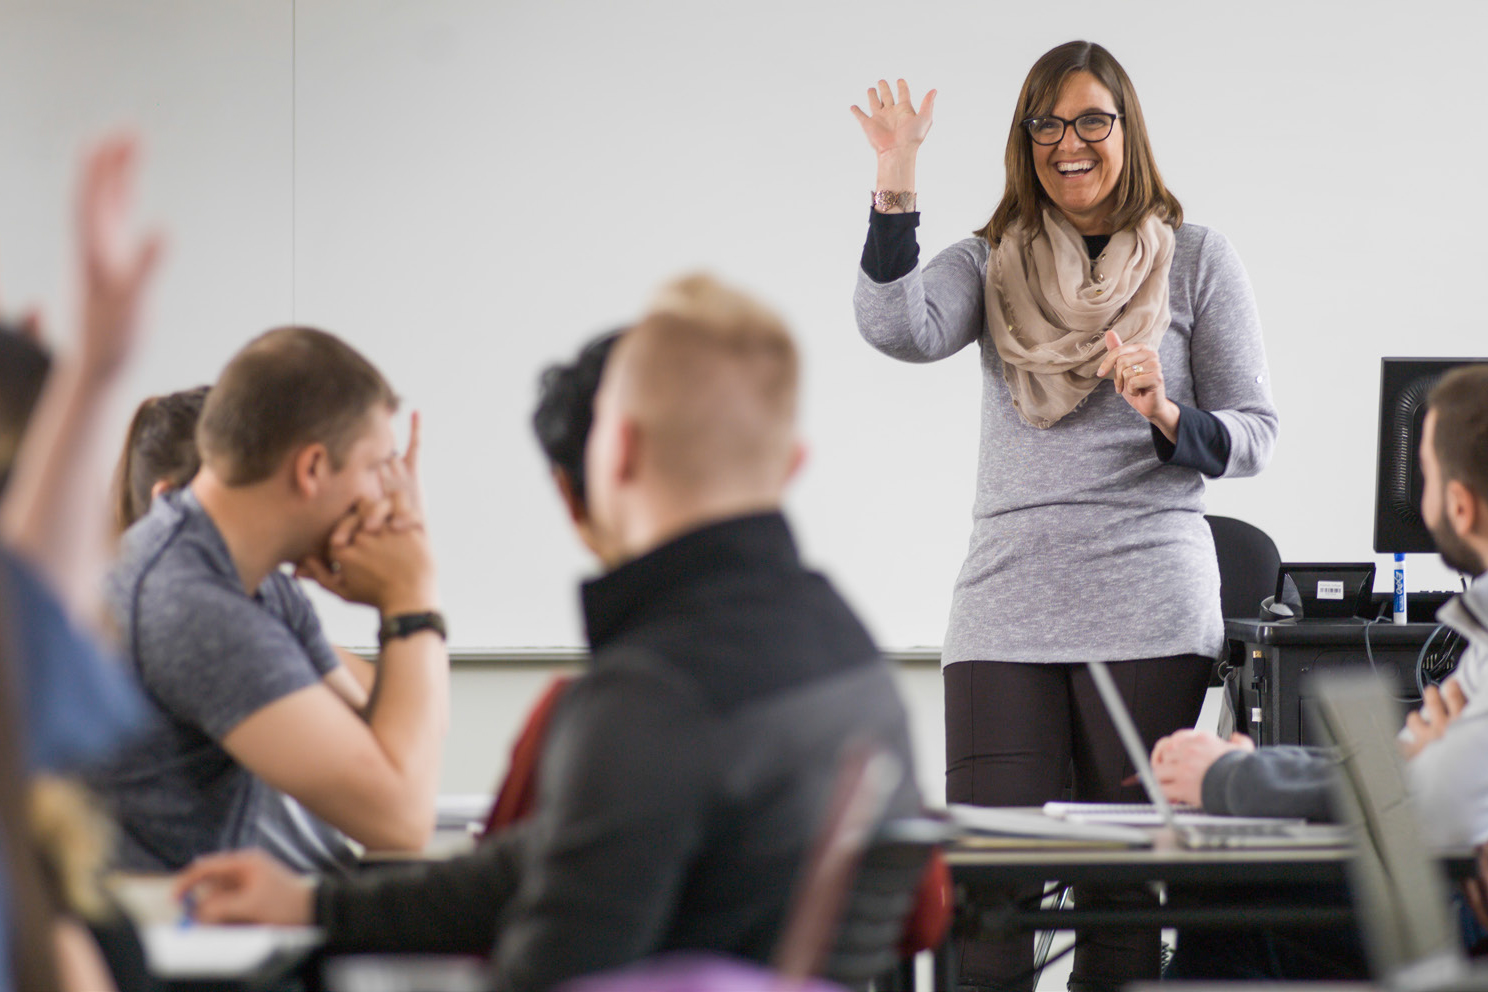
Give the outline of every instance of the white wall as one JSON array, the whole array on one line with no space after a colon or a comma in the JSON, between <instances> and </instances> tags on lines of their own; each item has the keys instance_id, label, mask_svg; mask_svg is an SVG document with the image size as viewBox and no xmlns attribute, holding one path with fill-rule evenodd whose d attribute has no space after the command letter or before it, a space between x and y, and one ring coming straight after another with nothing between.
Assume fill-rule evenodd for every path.
<instances>
[{"instance_id":1,"label":"white wall","mask_svg":"<svg viewBox=\"0 0 1488 992\"><path fill-rule=\"evenodd\" d=\"M145 205L174 235L139 394L206 382L250 333L290 319L321 324L348 336L382 365L430 427L426 477L455 643L469 647L578 644L572 583L587 568L552 498L526 424L538 367L635 313L660 278L701 265L757 290L789 316L808 359L804 426L815 455L790 504L809 556L837 577L887 646L937 645L969 523L976 441L977 363L970 353L933 367L900 366L858 340L848 303L873 179L872 159L847 109L880 74L940 88L936 126L921 155L922 243L930 253L982 223L999 196L1001 143L1021 76L1042 50L1075 36L1101 40L1123 60L1141 93L1160 164L1191 220L1223 230L1248 264L1262 312L1284 432L1272 468L1258 479L1213 485L1210 507L1266 527L1290 559L1357 559L1370 553L1378 358L1385 354L1484 354L1477 301L1488 207L1478 191L1488 131L1473 124L1488 4L1456 3L1019 3L757 2L752 4L343 0L0 0L0 287L8 304L63 297L65 195L79 142L106 121L135 119L149 140ZM367 644L372 621L364 612L327 608L338 640ZM1425 559L1411 565L1413 588L1444 588L1451 579ZM1443 137L1420 137L1431 119L1444 120Z\"/></svg>"},{"instance_id":2,"label":"white wall","mask_svg":"<svg viewBox=\"0 0 1488 992\"><path fill-rule=\"evenodd\" d=\"M1368 557L1379 356L1485 354L1478 306L1488 208L1478 189L1488 130L1473 125L1488 6L1465 0L1431 3L1019 3L757 2L753 4L339 0L0 0L0 299L7 308L41 300L66 340L67 198L79 144L105 123L133 120L146 135L145 214L168 222L172 243L136 395L205 382L250 334L289 320L323 323L367 350L429 421L427 478L455 643L470 647L577 645L573 583L586 567L552 499L525 424L538 367L635 313L658 279L705 265L766 295L797 327L807 359L804 426L815 452L790 506L809 556L834 574L890 647L937 645L968 528L976 441L977 365L971 354L927 368L897 365L858 341L848 305L873 176L871 157L846 108L881 74L940 89L936 127L921 156L922 245L931 253L982 223L1001 190L1001 141L1021 76L1041 51L1076 36L1102 41L1122 59L1139 88L1163 172L1193 221L1223 230L1246 260L1261 308L1284 430L1273 466L1260 478L1213 485L1210 508L1263 525L1294 560ZM511 735L551 668L460 668L443 791L481 791L504 769ZM935 669L911 664L901 671L927 796L943 795L940 684ZM372 640L369 615L325 605L333 636L353 645ZM1446 588L1451 577L1425 558L1412 563L1411 588ZM1420 138L1427 120L1446 118L1445 138Z\"/></svg>"}]
</instances>

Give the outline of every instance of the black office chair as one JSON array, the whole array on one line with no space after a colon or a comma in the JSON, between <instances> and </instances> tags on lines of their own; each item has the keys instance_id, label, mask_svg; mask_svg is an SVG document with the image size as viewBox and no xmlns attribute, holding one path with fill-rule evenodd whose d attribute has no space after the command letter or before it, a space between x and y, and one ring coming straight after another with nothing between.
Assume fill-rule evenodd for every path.
<instances>
[{"instance_id":1,"label":"black office chair","mask_svg":"<svg viewBox=\"0 0 1488 992\"><path fill-rule=\"evenodd\" d=\"M1259 617L1261 601L1274 593L1282 558L1273 540L1261 529L1238 519L1221 516L1206 516L1212 532L1219 567L1221 611L1225 618L1250 619ZM1243 668L1243 644L1227 640L1225 649L1215 666L1211 685L1224 686L1230 717L1235 729L1245 732L1250 730L1241 701L1240 672Z\"/></svg>"},{"instance_id":2,"label":"black office chair","mask_svg":"<svg viewBox=\"0 0 1488 992\"><path fill-rule=\"evenodd\" d=\"M1219 566L1222 615L1227 618L1253 619L1259 616L1261 601L1274 593L1281 558L1274 542L1263 530L1239 519L1221 516L1205 516L1212 532Z\"/></svg>"}]
</instances>

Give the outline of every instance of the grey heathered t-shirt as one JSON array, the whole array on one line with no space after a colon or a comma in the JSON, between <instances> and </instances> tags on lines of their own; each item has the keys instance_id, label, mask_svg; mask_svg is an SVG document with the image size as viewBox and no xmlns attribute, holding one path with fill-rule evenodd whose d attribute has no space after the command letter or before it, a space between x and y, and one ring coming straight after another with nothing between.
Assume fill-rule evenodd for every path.
<instances>
[{"instance_id":1,"label":"grey heathered t-shirt","mask_svg":"<svg viewBox=\"0 0 1488 992\"><path fill-rule=\"evenodd\" d=\"M1002 375L1002 361L986 331L984 297L989 244L974 237L957 243L897 280L880 285L860 269L854 303L860 333L871 345L893 357L912 362L936 361L978 342L983 370L980 456L969 551L955 586L942 663L977 660L1032 662L1114 661L1186 654L1217 656L1223 641L1215 548L1203 515L1204 477L1195 469L1158 461L1148 423L1105 383L1083 405L1046 430L1028 425L1015 410ZM1170 276L1170 326L1159 347L1167 395L1176 402L1211 411L1231 438L1225 477L1255 475L1269 462L1278 428L1255 301L1241 261L1221 234L1187 222L1178 229Z\"/></svg>"},{"instance_id":2,"label":"grey heathered t-shirt","mask_svg":"<svg viewBox=\"0 0 1488 992\"><path fill-rule=\"evenodd\" d=\"M189 489L157 497L150 510L124 537L120 557L106 588L122 643L159 718L147 735L92 781L117 817L120 834L117 859L122 868L175 871L203 853L244 846L263 846L294 863L295 840L285 828L284 798L233 759L220 745L221 739L249 715L284 696L320 682L340 662L295 579L275 570L251 597L244 591L223 537ZM336 840L334 833L320 835L310 848Z\"/></svg>"}]
</instances>

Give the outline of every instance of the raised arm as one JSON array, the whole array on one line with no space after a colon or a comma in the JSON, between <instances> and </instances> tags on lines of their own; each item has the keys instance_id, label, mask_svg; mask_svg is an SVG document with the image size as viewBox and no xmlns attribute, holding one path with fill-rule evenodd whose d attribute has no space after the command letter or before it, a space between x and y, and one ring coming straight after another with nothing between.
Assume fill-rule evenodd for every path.
<instances>
[{"instance_id":1,"label":"raised arm","mask_svg":"<svg viewBox=\"0 0 1488 992\"><path fill-rule=\"evenodd\" d=\"M110 523L106 509L111 441L105 430L108 412L139 339L143 301L164 242L158 232L135 238L129 232L138 144L131 135L119 135L103 140L86 155L77 196L77 231L81 293L80 330L75 354L61 358L54 367L18 456L10 487L0 513L0 536L39 570L75 617L97 617L100 580L108 554Z\"/></svg>"},{"instance_id":2,"label":"raised arm","mask_svg":"<svg viewBox=\"0 0 1488 992\"><path fill-rule=\"evenodd\" d=\"M897 97L884 79L868 91L867 110L851 107L875 153L877 164L875 195L853 303L860 332L871 345L892 357L915 362L935 361L955 353L979 337L983 323L982 281L985 253L963 243L942 253L922 273L918 265L919 250L916 240L915 168L918 150L931 127L935 90L928 92L916 111L905 80L897 82Z\"/></svg>"},{"instance_id":3,"label":"raised arm","mask_svg":"<svg viewBox=\"0 0 1488 992\"><path fill-rule=\"evenodd\" d=\"M904 79L897 80L897 98L887 81L880 79L876 87L868 90L866 102L870 110L866 113L856 105L850 108L862 128L877 158L877 190L913 194L915 190L915 167L918 150L933 123L933 110L936 91L931 89L925 96L918 110L914 108L907 83ZM913 212L913 202L882 206L882 211L888 213Z\"/></svg>"}]
</instances>

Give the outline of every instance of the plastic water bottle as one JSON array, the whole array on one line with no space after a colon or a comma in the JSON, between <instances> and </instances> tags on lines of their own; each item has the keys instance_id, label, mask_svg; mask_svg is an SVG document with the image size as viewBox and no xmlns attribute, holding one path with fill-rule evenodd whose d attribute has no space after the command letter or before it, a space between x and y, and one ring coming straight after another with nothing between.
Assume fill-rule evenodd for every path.
<instances>
[{"instance_id":1,"label":"plastic water bottle","mask_svg":"<svg viewBox=\"0 0 1488 992\"><path fill-rule=\"evenodd\" d=\"M1393 619L1396 624L1405 624L1407 620L1407 599L1405 581L1405 554L1397 551L1393 556L1394 563Z\"/></svg>"}]
</instances>

